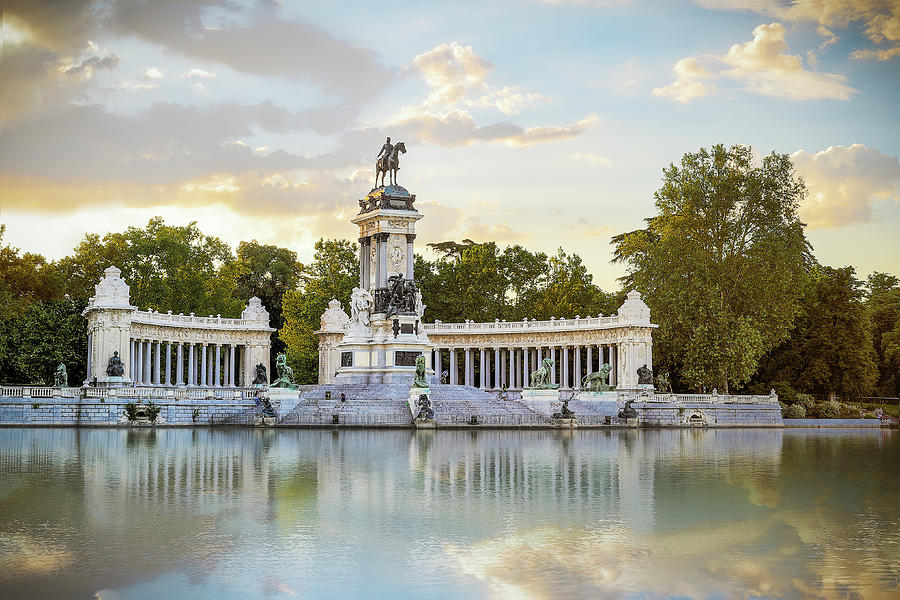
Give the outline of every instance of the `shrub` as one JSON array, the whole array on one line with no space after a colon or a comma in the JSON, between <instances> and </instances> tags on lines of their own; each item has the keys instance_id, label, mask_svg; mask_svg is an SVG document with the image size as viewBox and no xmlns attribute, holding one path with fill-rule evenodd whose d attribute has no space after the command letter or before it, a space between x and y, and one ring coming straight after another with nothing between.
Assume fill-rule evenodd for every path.
<instances>
[{"instance_id":1,"label":"shrub","mask_svg":"<svg viewBox=\"0 0 900 600\"><path fill-rule=\"evenodd\" d=\"M838 418L840 415L840 404L834 401L825 401L827 402L816 403L814 407L814 416L817 418L824 418L829 419Z\"/></svg>"},{"instance_id":2,"label":"shrub","mask_svg":"<svg viewBox=\"0 0 900 600\"><path fill-rule=\"evenodd\" d=\"M805 418L807 414L806 409L801 403L797 403L792 405L788 406L787 410L783 411L784 418L793 419L801 419Z\"/></svg>"},{"instance_id":3,"label":"shrub","mask_svg":"<svg viewBox=\"0 0 900 600\"><path fill-rule=\"evenodd\" d=\"M792 404L796 401L797 393L795 389L789 384L783 381L777 381L772 386L781 401L785 402L787 404Z\"/></svg>"},{"instance_id":4,"label":"shrub","mask_svg":"<svg viewBox=\"0 0 900 600\"><path fill-rule=\"evenodd\" d=\"M32 403L32 409L38 409L40 408L40 404L35 402L36 403Z\"/></svg>"},{"instance_id":5,"label":"shrub","mask_svg":"<svg viewBox=\"0 0 900 600\"><path fill-rule=\"evenodd\" d=\"M124 408L126 417L130 422L134 422L137 418L137 406L135 402L130 402L125 404Z\"/></svg>"},{"instance_id":6,"label":"shrub","mask_svg":"<svg viewBox=\"0 0 900 600\"><path fill-rule=\"evenodd\" d=\"M193 409L192 414L192 421L196 423L197 422L199 418L201 413L201 409L198 407Z\"/></svg>"},{"instance_id":7,"label":"shrub","mask_svg":"<svg viewBox=\"0 0 900 600\"><path fill-rule=\"evenodd\" d=\"M151 423L155 423L156 420L162 408L156 405L152 401L148 401L147 412L149 418Z\"/></svg>"},{"instance_id":8,"label":"shrub","mask_svg":"<svg viewBox=\"0 0 900 600\"><path fill-rule=\"evenodd\" d=\"M811 410L814 406L815 402L812 396L808 394L801 394L796 394L795 402L803 407L807 412Z\"/></svg>"}]
</instances>

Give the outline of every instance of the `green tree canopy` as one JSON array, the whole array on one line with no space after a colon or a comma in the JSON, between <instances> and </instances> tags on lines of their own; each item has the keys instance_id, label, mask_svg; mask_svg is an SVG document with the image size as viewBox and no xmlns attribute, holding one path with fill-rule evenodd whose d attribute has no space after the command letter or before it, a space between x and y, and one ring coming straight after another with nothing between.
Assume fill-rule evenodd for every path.
<instances>
[{"instance_id":1,"label":"green tree canopy","mask_svg":"<svg viewBox=\"0 0 900 600\"><path fill-rule=\"evenodd\" d=\"M787 384L802 392L837 395L844 399L856 399L870 394L877 375L869 311L863 300L862 282L856 279L852 266L838 269L825 266L816 266L804 286L800 309L789 337L775 348L761 361L759 373L754 379L772 385L779 383Z\"/></svg>"},{"instance_id":2,"label":"green tree canopy","mask_svg":"<svg viewBox=\"0 0 900 600\"><path fill-rule=\"evenodd\" d=\"M869 276L867 284L869 294L868 303L872 320L872 331L876 355L878 374L876 392L879 396L894 397L900 395L900 279L890 274L876 272Z\"/></svg>"},{"instance_id":3,"label":"green tree canopy","mask_svg":"<svg viewBox=\"0 0 900 600\"><path fill-rule=\"evenodd\" d=\"M131 303L143 309L210 315L238 316L244 306L236 294L237 280L242 268L227 244L218 238L202 234L194 221L183 227L166 225L161 217L153 217L145 228L130 227L123 233L108 233L102 238L90 233L75 249L74 255L60 260L58 266L68 283L67 288L71 296L85 298L93 295L94 287L107 267L114 265L121 269L123 279L130 285Z\"/></svg>"},{"instance_id":4,"label":"green tree canopy","mask_svg":"<svg viewBox=\"0 0 900 600\"><path fill-rule=\"evenodd\" d=\"M663 185L654 195L657 215L646 219L647 228L614 236L615 259L629 267L623 283L642 292L660 326L655 336L657 365L667 367L691 387L716 386L727 391L729 384L743 384L753 375L763 354L786 337L797 309L801 282L811 261L810 249L796 212L806 190L803 181L796 176L789 156L772 153L756 165L750 147L719 145L684 155L680 164L664 169Z\"/></svg>"}]
</instances>

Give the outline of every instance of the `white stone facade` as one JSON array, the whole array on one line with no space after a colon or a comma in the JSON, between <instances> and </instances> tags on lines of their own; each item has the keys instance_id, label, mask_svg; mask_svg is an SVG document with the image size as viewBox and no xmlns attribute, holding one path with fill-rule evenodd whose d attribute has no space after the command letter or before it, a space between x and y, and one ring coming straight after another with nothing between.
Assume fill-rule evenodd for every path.
<instances>
[{"instance_id":1,"label":"white stone facade","mask_svg":"<svg viewBox=\"0 0 900 600\"><path fill-rule=\"evenodd\" d=\"M498 321L486 323L437 323L425 325L425 330L434 346L432 359L436 373L446 373L445 383L470 385L489 390L522 389L529 385L529 375L539 367L545 357L552 359L555 365L550 382L559 384L561 390L580 390L584 375L597 371L605 362L612 366L609 383L621 390L637 389L637 369L644 364L652 368L652 331L656 326L650 322L650 312L637 291L631 291L616 315L542 321L528 320L517 322Z\"/></svg>"},{"instance_id":2,"label":"white stone facade","mask_svg":"<svg viewBox=\"0 0 900 600\"><path fill-rule=\"evenodd\" d=\"M269 326L269 315L258 297L251 298L240 319L141 311L130 304L129 287L120 277L121 271L113 266L105 270L105 278L95 287L95 293L83 313L88 321L88 364L86 385L134 384L151 386L226 387L241 387L250 385L255 377L255 366L261 362L268 369L270 362L270 337L274 329ZM115 351L124 365L123 379L107 376L107 366Z\"/></svg>"}]
</instances>

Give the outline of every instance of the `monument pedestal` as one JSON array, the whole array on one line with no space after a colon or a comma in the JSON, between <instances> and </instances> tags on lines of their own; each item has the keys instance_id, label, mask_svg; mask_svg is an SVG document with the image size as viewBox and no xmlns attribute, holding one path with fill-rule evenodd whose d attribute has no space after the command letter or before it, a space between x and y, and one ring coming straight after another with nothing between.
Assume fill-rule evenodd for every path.
<instances>
[{"instance_id":1,"label":"monument pedestal","mask_svg":"<svg viewBox=\"0 0 900 600\"><path fill-rule=\"evenodd\" d=\"M532 410L549 418L555 413L559 412L562 406L562 403L559 398L559 389L541 389L527 388L522 391L522 403Z\"/></svg>"},{"instance_id":2,"label":"monument pedestal","mask_svg":"<svg viewBox=\"0 0 900 600\"><path fill-rule=\"evenodd\" d=\"M335 377L335 383L357 383L372 384L402 383L410 385L414 382L416 359L424 353L426 361L426 377L431 378L435 373L430 365L433 345L424 333L424 329L418 316L414 314L400 314L386 318L384 314L376 314L372 317L370 334L358 331L348 334L337 346L341 365Z\"/></svg>"}]
</instances>

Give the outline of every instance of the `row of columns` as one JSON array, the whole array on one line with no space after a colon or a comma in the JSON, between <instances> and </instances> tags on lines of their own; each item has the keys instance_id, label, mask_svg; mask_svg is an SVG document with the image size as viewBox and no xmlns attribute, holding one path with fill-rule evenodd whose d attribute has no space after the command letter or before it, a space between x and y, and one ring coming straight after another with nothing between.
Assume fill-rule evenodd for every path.
<instances>
[{"instance_id":1,"label":"row of columns","mask_svg":"<svg viewBox=\"0 0 900 600\"><path fill-rule=\"evenodd\" d=\"M232 387L248 385L243 379L241 365L242 359L246 354L246 350L243 346L235 344L222 344L192 343L131 339L131 377L136 385L188 386L211 387Z\"/></svg>"},{"instance_id":2,"label":"row of columns","mask_svg":"<svg viewBox=\"0 0 900 600\"><path fill-rule=\"evenodd\" d=\"M541 367L544 357L554 361L554 368L551 374L551 383L560 383L560 389L573 390L581 389L582 379L586 374L596 372L605 362L612 366L609 378L610 385L616 385L617 344L513 348L486 347L478 348L434 348L433 362L435 374L443 380L443 373L447 372L446 383L453 385L469 385L488 390L521 389L530 385L530 373Z\"/></svg>"}]
</instances>

